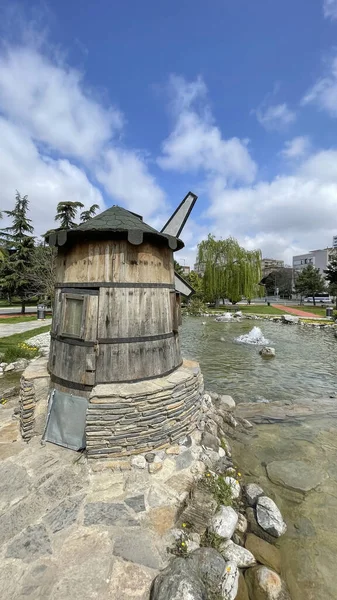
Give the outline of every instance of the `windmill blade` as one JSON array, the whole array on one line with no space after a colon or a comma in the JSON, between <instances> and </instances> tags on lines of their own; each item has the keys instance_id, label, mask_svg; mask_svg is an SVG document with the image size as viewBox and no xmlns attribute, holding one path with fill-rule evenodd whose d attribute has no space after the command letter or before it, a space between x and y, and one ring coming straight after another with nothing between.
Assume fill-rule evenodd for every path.
<instances>
[{"instance_id":1,"label":"windmill blade","mask_svg":"<svg viewBox=\"0 0 337 600\"><path fill-rule=\"evenodd\" d=\"M179 237L182 230L192 210L197 199L197 197L193 192L189 192L175 211L170 218L161 231L161 233L167 234L175 237Z\"/></svg>"}]
</instances>

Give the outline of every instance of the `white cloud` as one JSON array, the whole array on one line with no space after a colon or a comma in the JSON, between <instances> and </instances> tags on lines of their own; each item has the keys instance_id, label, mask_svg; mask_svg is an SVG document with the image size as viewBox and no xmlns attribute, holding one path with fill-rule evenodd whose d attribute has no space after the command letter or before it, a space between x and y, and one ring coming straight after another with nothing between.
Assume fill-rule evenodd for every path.
<instances>
[{"instance_id":1,"label":"white cloud","mask_svg":"<svg viewBox=\"0 0 337 600\"><path fill-rule=\"evenodd\" d=\"M10 47L0 55L0 106L8 117L29 130L33 138L41 142L63 154L88 159L93 159L102 146L108 142L116 132L120 130L123 120L120 112L112 107L105 108L91 96L84 86L81 75L78 71L52 61L34 49L26 46Z\"/></svg>"},{"instance_id":2,"label":"white cloud","mask_svg":"<svg viewBox=\"0 0 337 600\"><path fill-rule=\"evenodd\" d=\"M104 186L107 191L116 199L133 211L142 213L144 217L148 217L156 211L161 211L165 209L165 194L156 183L154 178L150 175L144 162L134 151L123 150L110 148L105 154L103 166L97 168L96 173L97 178Z\"/></svg>"},{"instance_id":3,"label":"white cloud","mask_svg":"<svg viewBox=\"0 0 337 600\"><path fill-rule=\"evenodd\" d=\"M284 259L289 264L293 255L319 247L325 247L331 244L332 237L337 231L332 217L336 212L337 184L337 150L317 152L303 161L291 176L278 176L270 181L262 181L253 186L247 186L231 190L211 187L209 191L210 203L207 216L210 220L210 229L215 235L225 237L232 235L248 248L261 248L264 256Z\"/></svg>"},{"instance_id":4,"label":"white cloud","mask_svg":"<svg viewBox=\"0 0 337 600\"><path fill-rule=\"evenodd\" d=\"M329 18L333 20L337 20L337 0L323 0L323 13L325 18Z\"/></svg>"},{"instance_id":5,"label":"white cloud","mask_svg":"<svg viewBox=\"0 0 337 600\"><path fill-rule=\"evenodd\" d=\"M282 103L284 104L271 105L267 107L261 106L255 111L256 116L259 123L268 130L281 130L285 129L292 123L296 120L296 113L290 109L286 103Z\"/></svg>"},{"instance_id":6,"label":"white cloud","mask_svg":"<svg viewBox=\"0 0 337 600\"><path fill-rule=\"evenodd\" d=\"M162 169L176 171L181 173L190 172L201 172L208 176L216 174L231 182L238 181L250 182L254 180L256 172L256 165L250 155L245 142L235 137L227 139L223 138L221 131L215 124L209 107L207 103L207 89L201 77L193 82L188 82L182 77L172 76L170 80L170 90L173 97L172 103L174 122L174 129L162 145L162 153L158 160L158 164Z\"/></svg>"},{"instance_id":7,"label":"white cloud","mask_svg":"<svg viewBox=\"0 0 337 600\"><path fill-rule=\"evenodd\" d=\"M310 148L310 140L308 136L299 136L285 142L284 149L280 152L285 158L290 159L295 159L300 158L307 154Z\"/></svg>"},{"instance_id":8,"label":"white cloud","mask_svg":"<svg viewBox=\"0 0 337 600\"><path fill-rule=\"evenodd\" d=\"M107 204L120 203L149 217L155 212L155 219L159 216L159 207L165 210L165 196L148 169L147 163L136 150L121 148L119 139L125 120L121 112L112 106L105 106L88 87L82 74L66 65L59 52L57 56L46 53L45 44L35 46L29 42L21 46L8 44L0 50L0 108L1 122L0 145L0 208L7 209L12 206L16 189L30 197L32 216L40 233L52 226L57 203L63 199L80 200L87 205L98 203L104 209L104 202L100 188L93 183L99 180L111 200Z\"/></svg>"},{"instance_id":9,"label":"white cloud","mask_svg":"<svg viewBox=\"0 0 337 600\"><path fill-rule=\"evenodd\" d=\"M74 201L80 201L87 207L95 203L104 208L103 199L99 190L92 185L83 171L71 163L68 159L55 160L46 155L40 154L28 134L19 127L7 121L0 117L0 179L1 183L0 200L0 210L12 210L14 202L16 188L23 194L28 194L30 202L30 216L33 220L36 234L43 234L47 229L55 224L54 219L57 203L66 199ZM5 218L2 223L6 224Z\"/></svg>"},{"instance_id":10,"label":"white cloud","mask_svg":"<svg viewBox=\"0 0 337 600\"><path fill-rule=\"evenodd\" d=\"M327 112L332 117L337 117L337 56L332 59L329 65L329 71L327 76L320 78L306 94L303 98L301 102L302 105L315 104L319 109Z\"/></svg>"}]
</instances>

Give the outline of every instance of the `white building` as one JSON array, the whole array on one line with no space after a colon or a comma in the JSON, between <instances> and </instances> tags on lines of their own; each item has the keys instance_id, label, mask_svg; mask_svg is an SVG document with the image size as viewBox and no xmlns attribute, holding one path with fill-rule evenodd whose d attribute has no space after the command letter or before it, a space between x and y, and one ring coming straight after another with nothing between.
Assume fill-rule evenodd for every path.
<instances>
[{"instance_id":1,"label":"white building","mask_svg":"<svg viewBox=\"0 0 337 600\"><path fill-rule=\"evenodd\" d=\"M336 235L334 236L333 237L333 244L332 244L334 249L337 249L337 235Z\"/></svg>"},{"instance_id":2,"label":"white building","mask_svg":"<svg viewBox=\"0 0 337 600\"><path fill-rule=\"evenodd\" d=\"M326 249L314 250L302 255L298 255L293 257L293 266L294 272L300 272L306 267L311 264L314 267L319 269L321 275L324 275L324 271L326 268L332 257L333 248L324 248ZM336 238L337 241L337 235Z\"/></svg>"}]
</instances>

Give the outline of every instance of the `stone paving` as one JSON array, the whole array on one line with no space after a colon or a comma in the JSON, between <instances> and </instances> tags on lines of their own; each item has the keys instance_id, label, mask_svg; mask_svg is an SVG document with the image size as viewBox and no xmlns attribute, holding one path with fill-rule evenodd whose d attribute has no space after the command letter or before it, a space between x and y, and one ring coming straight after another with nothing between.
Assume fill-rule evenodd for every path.
<instances>
[{"instance_id":1,"label":"stone paving","mask_svg":"<svg viewBox=\"0 0 337 600\"><path fill-rule=\"evenodd\" d=\"M7 324L3 321L0 322L0 338L7 337L16 334L40 328L51 323L50 319L45 319L47 320L42 320L30 321L18 323Z\"/></svg>"},{"instance_id":2,"label":"stone paving","mask_svg":"<svg viewBox=\"0 0 337 600\"><path fill-rule=\"evenodd\" d=\"M83 455L51 444L42 445L37 436L27 444L20 439L18 422L13 415L14 399L0 409L0 596L1 600L148 600L151 582L160 569L168 563L169 530L174 526L178 511L192 481L193 447L178 446L175 451L180 454L165 455L160 471L150 474L143 460L131 469L129 462L120 463L124 471L116 470L116 461L88 461Z\"/></svg>"}]
</instances>

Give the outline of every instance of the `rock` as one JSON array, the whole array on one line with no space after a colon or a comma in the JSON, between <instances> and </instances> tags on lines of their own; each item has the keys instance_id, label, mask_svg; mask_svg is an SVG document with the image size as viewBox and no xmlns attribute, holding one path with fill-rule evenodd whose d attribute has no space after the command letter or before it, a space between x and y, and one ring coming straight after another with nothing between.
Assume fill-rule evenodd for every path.
<instances>
[{"instance_id":1,"label":"rock","mask_svg":"<svg viewBox=\"0 0 337 600\"><path fill-rule=\"evenodd\" d=\"M221 506L220 508L212 518L210 522L209 529L213 533L214 533L225 539L230 539L234 533L238 520L238 515L232 507L228 506Z\"/></svg>"},{"instance_id":2,"label":"rock","mask_svg":"<svg viewBox=\"0 0 337 600\"><path fill-rule=\"evenodd\" d=\"M219 447L218 453L220 458L224 458L226 455L226 454L225 450L221 447Z\"/></svg>"},{"instance_id":3,"label":"rock","mask_svg":"<svg viewBox=\"0 0 337 600\"><path fill-rule=\"evenodd\" d=\"M177 508L174 506L160 506L162 507L153 508L147 511L147 519L151 528L155 531L161 536L166 533L175 526L177 515Z\"/></svg>"},{"instance_id":4,"label":"rock","mask_svg":"<svg viewBox=\"0 0 337 600\"><path fill-rule=\"evenodd\" d=\"M258 524L268 533L276 537L279 537L285 533L287 528L280 511L276 505L273 500L266 496L260 496L257 501L256 510L256 516Z\"/></svg>"},{"instance_id":5,"label":"rock","mask_svg":"<svg viewBox=\"0 0 337 600\"><path fill-rule=\"evenodd\" d=\"M180 441L178 442L180 446L185 446L183 447L190 448L192 445L192 439L190 435L188 435L178 440Z\"/></svg>"},{"instance_id":6,"label":"rock","mask_svg":"<svg viewBox=\"0 0 337 600\"><path fill-rule=\"evenodd\" d=\"M246 518L243 514L239 513L238 516L238 520L236 528L236 532L237 531L241 533L245 533L247 529L248 525L247 519Z\"/></svg>"},{"instance_id":7,"label":"rock","mask_svg":"<svg viewBox=\"0 0 337 600\"><path fill-rule=\"evenodd\" d=\"M52 553L51 543L45 527L42 523L37 525L29 526L18 536L10 543L7 549L6 558L13 558L20 559L25 562L31 562L42 556L51 555Z\"/></svg>"},{"instance_id":8,"label":"rock","mask_svg":"<svg viewBox=\"0 0 337 600\"><path fill-rule=\"evenodd\" d=\"M226 566L226 562L220 553L212 547L202 547L195 551L187 558L187 562L190 568L196 572L197 572L207 589L209 588L213 590L216 589L224 574Z\"/></svg>"},{"instance_id":9,"label":"rock","mask_svg":"<svg viewBox=\"0 0 337 600\"><path fill-rule=\"evenodd\" d=\"M216 401L219 397L219 394L215 392L211 391L209 392L205 392L211 397L212 401Z\"/></svg>"},{"instance_id":10,"label":"rock","mask_svg":"<svg viewBox=\"0 0 337 600\"><path fill-rule=\"evenodd\" d=\"M12 371L16 370L15 369L15 365L12 363L8 364L4 369L5 374L6 373Z\"/></svg>"},{"instance_id":11,"label":"rock","mask_svg":"<svg viewBox=\"0 0 337 600\"><path fill-rule=\"evenodd\" d=\"M84 525L88 526L95 525L118 526L134 526L139 524L129 513L126 506L124 504L112 503L96 502L94 503L90 503L85 506L84 513Z\"/></svg>"},{"instance_id":12,"label":"rock","mask_svg":"<svg viewBox=\"0 0 337 600\"><path fill-rule=\"evenodd\" d=\"M180 454L176 458L176 469L179 470L185 469L189 467L192 464L193 460L193 455L191 451L192 450L186 450Z\"/></svg>"},{"instance_id":13,"label":"rock","mask_svg":"<svg viewBox=\"0 0 337 600\"><path fill-rule=\"evenodd\" d=\"M161 462L153 462L148 464L148 472L151 474L157 473L159 471L163 468L163 463Z\"/></svg>"},{"instance_id":14,"label":"rock","mask_svg":"<svg viewBox=\"0 0 337 600\"><path fill-rule=\"evenodd\" d=\"M224 576L222 582L222 592L224 600L233 600L237 597L239 578L239 571L236 563L232 562L227 562L226 564Z\"/></svg>"},{"instance_id":15,"label":"rock","mask_svg":"<svg viewBox=\"0 0 337 600\"><path fill-rule=\"evenodd\" d=\"M237 530L236 529L232 537L232 540L236 545L244 547L245 546L244 541L244 535L237 532Z\"/></svg>"},{"instance_id":16,"label":"rock","mask_svg":"<svg viewBox=\"0 0 337 600\"><path fill-rule=\"evenodd\" d=\"M227 414L223 414L223 418L224 422L231 426L231 427L235 429L238 425L238 421L234 418L232 414L228 413Z\"/></svg>"},{"instance_id":17,"label":"rock","mask_svg":"<svg viewBox=\"0 0 337 600\"><path fill-rule=\"evenodd\" d=\"M219 441L217 437L205 431L202 436L201 442L202 446L206 449L213 450L214 452L218 452L219 446Z\"/></svg>"},{"instance_id":18,"label":"rock","mask_svg":"<svg viewBox=\"0 0 337 600\"><path fill-rule=\"evenodd\" d=\"M273 545L265 541L253 534L249 533L247 536L245 546L255 557L258 562L280 573L281 569L281 558L280 551Z\"/></svg>"},{"instance_id":19,"label":"rock","mask_svg":"<svg viewBox=\"0 0 337 600\"><path fill-rule=\"evenodd\" d=\"M227 473L228 469L232 468L233 464L231 458L225 457L220 457L220 458L216 463L214 466L215 471L218 475L222 475L226 473Z\"/></svg>"},{"instance_id":20,"label":"rock","mask_svg":"<svg viewBox=\"0 0 337 600\"><path fill-rule=\"evenodd\" d=\"M215 404L217 408L227 411L230 410L234 410L236 406L236 404L234 400L231 396L227 395L220 395L217 400Z\"/></svg>"},{"instance_id":21,"label":"rock","mask_svg":"<svg viewBox=\"0 0 337 600\"><path fill-rule=\"evenodd\" d=\"M147 464L146 458L144 456L140 455L136 455L131 458L131 466L140 469L145 469Z\"/></svg>"},{"instance_id":22,"label":"rock","mask_svg":"<svg viewBox=\"0 0 337 600\"><path fill-rule=\"evenodd\" d=\"M146 454L145 453L145 458L148 463L153 463L155 459L155 453L151 452Z\"/></svg>"},{"instance_id":23,"label":"rock","mask_svg":"<svg viewBox=\"0 0 337 600\"><path fill-rule=\"evenodd\" d=\"M154 540L151 534L145 530L131 531L125 530L121 535L116 537L113 551L114 555L129 561L140 564L147 567L155 569L160 569L163 565Z\"/></svg>"},{"instance_id":24,"label":"rock","mask_svg":"<svg viewBox=\"0 0 337 600\"><path fill-rule=\"evenodd\" d=\"M299 322L299 317L290 315L288 314L286 314L281 317L283 323L290 324L298 324Z\"/></svg>"},{"instance_id":25,"label":"rock","mask_svg":"<svg viewBox=\"0 0 337 600\"><path fill-rule=\"evenodd\" d=\"M144 499L144 494L141 494L136 496L127 498L125 499L125 503L128 506L136 512L144 512L146 509Z\"/></svg>"},{"instance_id":26,"label":"rock","mask_svg":"<svg viewBox=\"0 0 337 600\"><path fill-rule=\"evenodd\" d=\"M251 483L246 485L244 489L245 495L247 502L251 507L255 507L258 499L259 497L264 495L264 491L261 487L254 483Z\"/></svg>"},{"instance_id":27,"label":"rock","mask_svg":"<svg viewBox=\"0 0 337 600\"><path fill-rule=\"evenodd\" d=\"M288 590L284 581L280 578L278 574L264 566L256 566L246 571L245 578L250 598L254 598L254 600L291 600Z\"/></svg>"},{"instance_id":28,"label":"rock","mask_svg":"<svg viewBox=\"0 0 337 600\"><path fill-rule=\"evenodd\" d=\"M247 568L255 565L256 561L254 555L248 550L236 544L232 540L228 540L221 544L219 549L222 555L226 561L231 561L235 563L240 568Z\"/></svg>"},{"instance_id":29,"label":"rock","mask_svg":"<svg viewBox=\"0 0 337 600\"><path fill-rule=\"evenodd\" d=\"M15 370L23 370L28 366L29 362L30 361L24 358L18 359L20 360L15 361L14 366L15 364Z\"/></svg>"},{"instance_id":30,"label":"rock","mask_svg":"<svg viewBox=\"0 0 337 600\"><path fill-rule=\"evenodd\" d=\"M249 600L249 598L248 589L243 575L240 571L239 575L238 588L238 590L237 595L235 599L236 600Z\"/></svg>"},{"instance_id":31,"label":"rock","mask_svg":"<svg viewBox=\"0 0 337 600\"><path fill-rule=\"evenodd\" d=\"M80 496L67 498L64 500L56 507L48 513L44 520L51 530L53 534L64 529L65 529L71 525L76 521L79 511L81 503L84 497L83 495Z\"/></svg>"},{"instance_id":32,"label":"rock","mask_svg":"<svg viewBox=\"0 0 337 600\"><path fill-rule=\"evenodd\" d=\"M177 444L175 445L169 446L166 450L166 454L171 455L179 455L181 451L181 447Z\"/></svg>"},{"instance_id":33,"label":"rock","mask_svg":"<svg viewBox=\"0 0 337 600\"><path fill-rule=\"evenodd\" d=\"M260 355L264 358L272 358L276 356L276 352L274 348L270 347L263 347L259 352Z\"/></svg>"},{"instance_id":34,"label":"rock","mask_svg":"<svg viewBox=\"0 0 337 600\"><path fill-rule=\"evenodd\" d=\"M206 420L205 431L208 433L216 437L218 436L218 427L217 425L212 419L208 418L207 422Z\"/></svg>"},{"instance_id":35,"label":"rock","mask_svg":"<svg viewBox=\"0 0 337 600\"><path fill-rule=\"evenodd\" d=\"M246 514L249 527L249 530L257 536L271 544L275 544L277 538L271 535L261 528L258 523L256 519L256 515L255 510L251 507L246 508Z\"/></svg>"},{"instance_id":36,"label":"rock","mask_svg":"<svg viewBox=\"0 0 337 600\"><path fill-rule=\"evenodd\" d=\"M225 483L230 486L231 490L231 494L233 499L237 499L240 495L241 491L240 485L238 481L232 477L225 477Z\"/></svg>"},{"instance_id":37,"label":"rock","mask_svg":"<svg viewBox=\"0 0 337 600\"><path fill-rule=\"evenodd\" d=\"M310 464L302 461L274 461L268 464L266 468L269 479L274 483L296 491L305 493L315 488L323 482L327 475L322 470L318 470Z\"/></svg>"},{"instance_id":38,"label":"rock","mask_svg":"<svg viewBox=\"0 0 337 600\"><path fill-rule=\"evenodd\" d=\"M109 575L109 589L107 598L111 600L115 599L122 600L148 600L150 592L151 585L153 578L153 571L147 568L134 563L125 561L120 559L114 559L113 564L112 571ZM97 597L97 588L92 598Z\"/></svg>"},{"instance_id":39,"label":"rock","mask_svg":"<svg viewBox=\"0 0 337 600\"><path fill-rule=\"evenodd\" d=\"M186 561L182 558L177 558L155 578L151 589L150 600L205 600L207 599L205 586L196 572L192 569L187 560Z\"/></svg>"}]
</instances>

